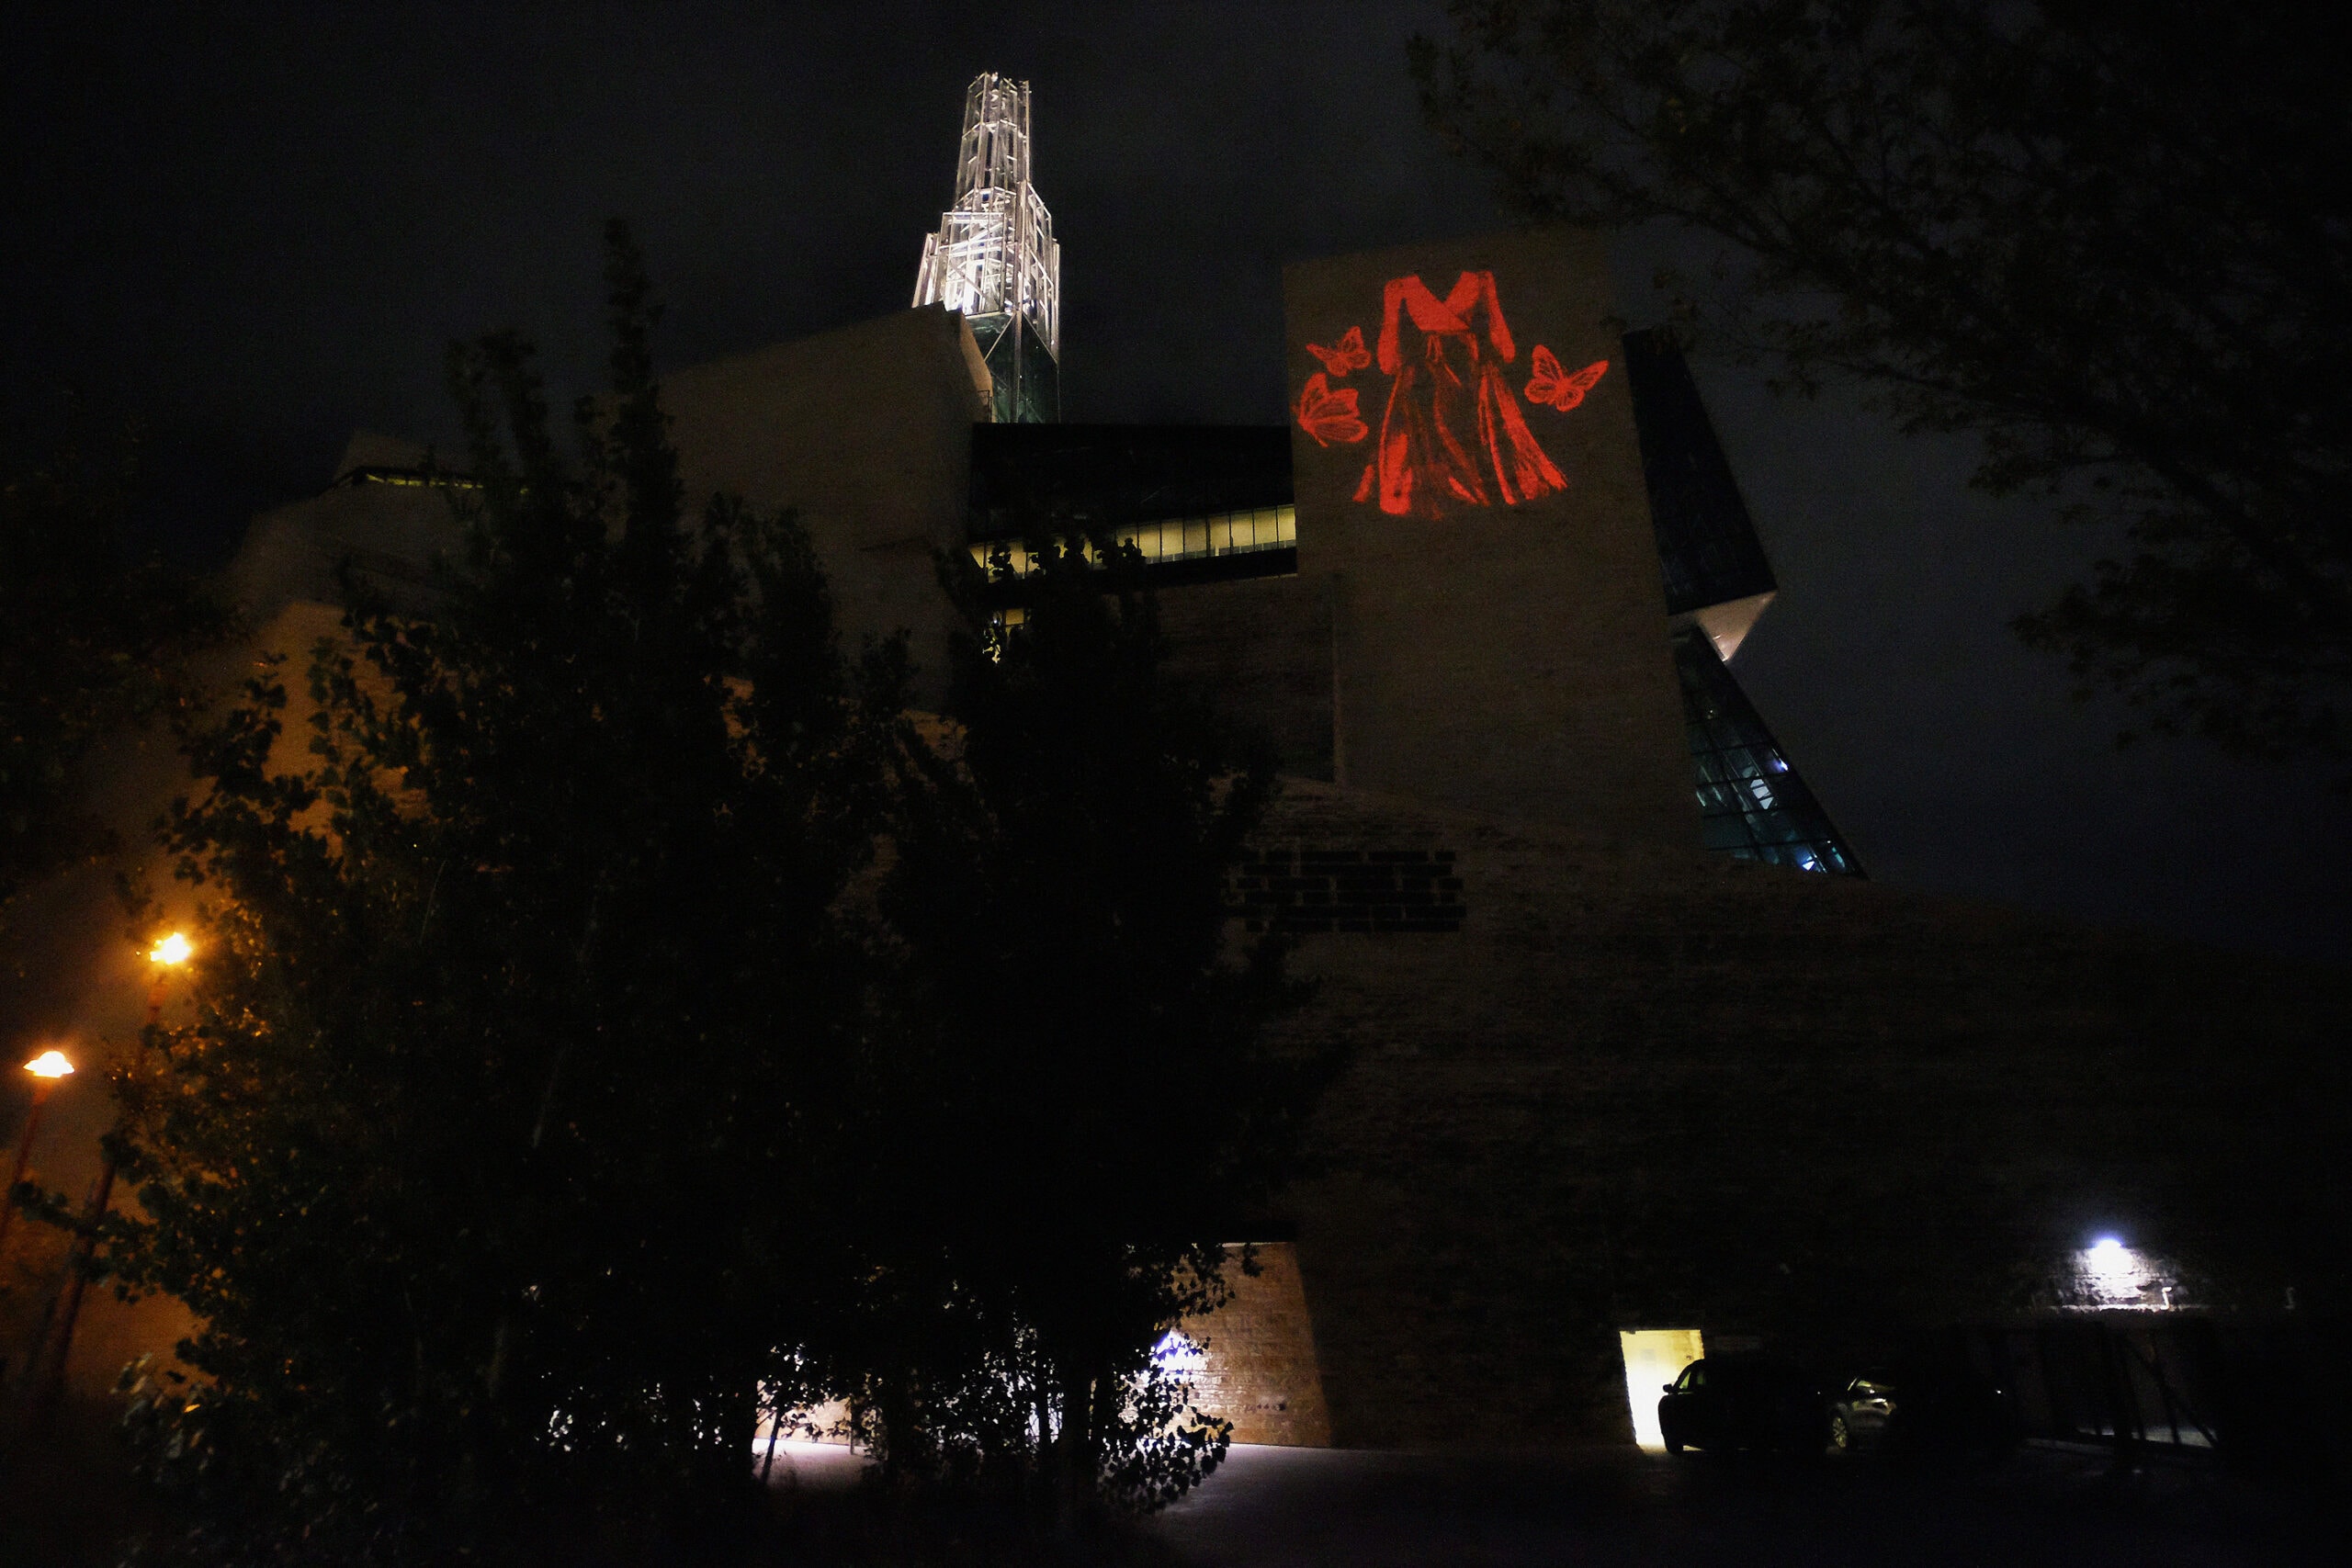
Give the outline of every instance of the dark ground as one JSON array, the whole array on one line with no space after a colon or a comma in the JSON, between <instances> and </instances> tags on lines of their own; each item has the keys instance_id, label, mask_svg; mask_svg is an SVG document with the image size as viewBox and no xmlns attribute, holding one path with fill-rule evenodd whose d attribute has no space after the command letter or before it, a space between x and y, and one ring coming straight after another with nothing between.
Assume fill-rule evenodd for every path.
<instances>
[{"instance_id":1,"label":"dark ground","mask_svg":"<svg viewBox=\"0 0 2352 1568\"><path fill-rule=\"evenodd\" d=\"M1555 1565L1951 1564L2083 1568L2344 1562L2347 1554L2328 1500L2307 1490L2277 1488L2165 1461L2118 1475L2106 1455L2032 1447L1985 1474L1906 1469L1865 1453L1807 1465L1667 1457L1621 1449L1511 1458L1238 1448L1218 1475L1149 1527L1182 1561L1217 1568L1495 1568Z\"/></svg>"},{"instance_id":2,"label":"dark ground","mask_svg":"<svg viewBox=\"0 0 2352 1568\"><path fill-rule=\"evenodd\" d=\"M2032 1445L1989 1472L1904 1466L1866 1452L1812 1463L1664 1456L1615 1448L1511 1457L1240 1447L1204 1488L1145 1526L1121 1561L1219 1568L1602 1568L1617 1564L1691 1568L1781 1564L1969 1565L1973 1568L2278 1568L2346 1561L2339 1512L2322 1491L2227 1475L2212 1466L2158 1460L2120 1473L2105 1452ZM838 1494L853 1484L859 1463L847 1450L794 1444L781 1452L774 1483L781 1489Z\"/></svg>"},{"instance_id":3,"label":"dark ground","mask_svg":"<svg viewBox=\"0 0 2352 1568\"><path fill-rule=\"evenodd\" d=\"M1549 1568L1884 1565L1988 1568L2285 1568L2346 1562L2342 1508L2329 1494L2161 1460L2119 1473L2104 1453L2031 1446L1990 1472L1905 1468L1865 1453L1806 1464L1667 1457L1622 1449L1514 1456L1239 1448L1205 1487L1125 1539L1097 1548L1125 1568ZM833 1561L964 1568L1095 1559L978 1518L899 1518L852 1495L862 1463L845 1450L792 1446L779 1455L772 1480L786 1527L755 1562ZM135 1495L62 1455L20 1466L0 1490L0 1564L7 1568L112 1568L123 1525L140 1523Z\"/></svg>"}]
</instances>

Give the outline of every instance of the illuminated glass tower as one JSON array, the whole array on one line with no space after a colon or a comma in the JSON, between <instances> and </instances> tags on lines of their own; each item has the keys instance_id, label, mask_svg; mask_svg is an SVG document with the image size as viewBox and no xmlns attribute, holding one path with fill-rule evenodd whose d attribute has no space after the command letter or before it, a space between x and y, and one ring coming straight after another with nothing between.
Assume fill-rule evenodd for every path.
<instances>
[{"instance_id":1,"label":"illuminated glass tower","mask_svg":"<svg viewBox=\"0 0 2352 1568\"><path fill-rule=\"evenodd\" d=\"M1030 86L986 73L972 82L965 107L955 200L935 233L927 236L912 302L917 307L936 303L962 312L971 326L994 379L994 419L999 423L1046 423L1058 420L1058 320L1059 257L1049 214L1031 182Z\"/></svg>"}]
</instances>

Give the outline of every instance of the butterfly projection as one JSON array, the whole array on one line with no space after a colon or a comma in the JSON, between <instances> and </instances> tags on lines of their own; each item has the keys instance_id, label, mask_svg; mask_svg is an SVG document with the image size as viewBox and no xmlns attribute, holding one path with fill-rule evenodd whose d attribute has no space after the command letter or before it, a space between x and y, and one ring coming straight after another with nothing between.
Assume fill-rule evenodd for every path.
<instances>
[{"instance_id":1,"label":"butterfly projection","mask_svg":"<svg viewBox=\"0 0 2352 1568\"><path fill-rule=\"evenodd\" d=\"M1556 356L1546 347L1538 344L1531 355L1532 375L1523 393L1529 401L1565 412L1577 407L1608 369L1610 362L1605 359L1594 362L1573 373L1565 373Z\"/></svg>"},{"instance_id":2,"label":"butterfly projection","mask_svg":"<svg viewBox=\"0 0 2352 1568\"><path fill-rule=\"evenodd\" d=\"M1329 446L1333 440L1351 444L1363 441L1369 433L1359 409L1359 391L1355 389L1331 389L1324 374L1318 371L1307 378L1297 411L1297 423L1321 446Z\"/></svg>"},{"instance_id":3,"label":"butterfly projection","mask_svg":"<svg viewBox=\"0 0 2352 1568\"><path fill-rule=\"evenodd\" d=\"M1345 378L1352 369L1366 367L1372 363L1372 356L1365 344L1361 327L1351 327L1335 346L1329 348L1312 344L1306 344L1307 352L1320 362L1331 377Z\"/></svg>"}]
</instances>

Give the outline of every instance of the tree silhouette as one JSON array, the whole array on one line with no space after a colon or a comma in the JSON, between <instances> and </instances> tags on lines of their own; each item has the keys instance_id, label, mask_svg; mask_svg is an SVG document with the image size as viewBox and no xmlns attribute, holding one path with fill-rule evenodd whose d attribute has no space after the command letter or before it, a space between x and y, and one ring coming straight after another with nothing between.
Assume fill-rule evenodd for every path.
<instances>
[{"instance_id":1,"label":"tree silhouette","mask_svg":"<svg viewBox=\"0 0 2352 1568\"><path fill-rule=\"evenodd\" d=\"M2119 690L2154 728L2193 730L2242 752L2352 758L2352 209L2340 173L2352 151L2341 95L2352 48L2280 1L2158 0L2130 6L2105 0L1453 0L1449 41L1415 40L1413 62L1430 119L1532 217L1605 225L1664 223L1721 243L1715 299L1692 277L1673 278L1686 317L1771 360L1802 389L1842 375L1868 383L1913 431L1973 431L1986 443L1978 481L1996 491L2046 490L2067 514L2121 519L2129 548L2018 625L2029 642L2066 655L2085 686Z\"/></svg>"},{"instance_id":2,"label":"tree silhouette","mask_svg":"<svg viewBox=\"0 0 2352 1568\"><path fill-rule=\"evenodd\" d=\"M921 1465L1046 1483L1069 1520L1098 1496L1123 1507L1156 1507L1196 1483L1223 1457L1228 1427L1191 1408L1186 1388L1152 1353L1174 1321L1225 1299L1223 1245L1259 1214L1293 1153L1297 1122L1329 1057L1279 1043L1266 1026L1297 999L1274 940L1238 942L1227 917L1226 877L1272 795L1270 758L1165 676L1157 612L1134 550L1037 523L1018 614L1001 619L983 575L948 562L967 629L956 647L945 738L911 754L883 909L904 953L892 1115L906 1151L888 1208L904 1217L878 1274L890 1284L880 1322L900 1325L870 1371L875 1436ZM1010 550L998 551L995 582L1012 588Z\"/></svg>"},{"instance_id":3,"label":"tree silhouette","mask_svg":"<svg viewBox=\"0 0 2352 1568\"><path fill-rule=\"evenodd\" d=\"M201 1539L309 1562L566 1549L703 1509L745 1488L759 1389L797 1375L789 1350L829 1282L817 1234L835 1151L841 1065L854 1058L864 963L834 905L871 852L882 755L899 725L896 667L886 650L855 679L834 651L829 599L806 538L790 520L718 498L688 531L647 345L652 313L639 257L617 225L612 236L613 396L580 410L581 462L562 458L526 344L505 333L452 350L451 377L470 433L467 558L444 568L429 617L401 618L354 588L341 639L313 655L304 744L280 743L290 709L282 670L266 670L190 749L198 790L172 809L167 839L206 905L193 1024L151 1031L144 1061L121 1077L118 1150L141 1205L107 1222L104 1263L129 1286L178 1295L203 1323L186 1353L205 1381L143 1404L163 1479L191 1489Z\"/></svg>"}]
</instances>

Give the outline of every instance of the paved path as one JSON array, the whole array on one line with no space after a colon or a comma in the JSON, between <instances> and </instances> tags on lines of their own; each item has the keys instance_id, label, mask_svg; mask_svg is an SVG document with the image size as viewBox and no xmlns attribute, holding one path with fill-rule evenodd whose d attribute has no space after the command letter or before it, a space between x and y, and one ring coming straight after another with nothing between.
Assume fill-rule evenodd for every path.
<instances>
[{"instance_id":1,"label":"paved path","mask_svg":"<svg viewBox=\"0 0 2352 1568\"><path fill-rule=\"evenodd\" d=\"M1989 1474L1919 1473L1860 1454L1807 1465L1668 1458L1623 1449L1507 1460L1239 1447L1211 1483L1154 1521L1150 1531L1185 1561L1210 1568L1517 1568L1623 1564L1681 1568L1791 1563L1814 1568L1966 1564L1975 1568L2226 1568L2352 1562L2343 1533L2330 1533L2319 1506L2165 1463L2119 1477L2101 1455L2030 1449Z\"/></svg>"}]
</instances>

